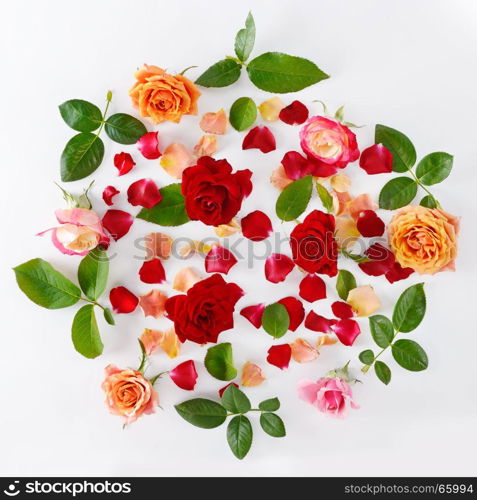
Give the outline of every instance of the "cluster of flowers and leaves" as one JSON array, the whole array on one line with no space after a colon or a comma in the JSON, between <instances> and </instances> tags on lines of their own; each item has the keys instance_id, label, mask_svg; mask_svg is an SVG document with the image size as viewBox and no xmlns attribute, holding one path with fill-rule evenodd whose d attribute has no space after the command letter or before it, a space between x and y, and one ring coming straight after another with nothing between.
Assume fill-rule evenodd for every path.
<instances>
[{"instance_id":1,"label":"cluster of flowers and leaves","mask_svg":"<svg viewBox=\"0 0 477 500\"><path fill-rule=\"evenodd\" d=\"M128 424L157 409L159 398L154 384L165 375L181 390L194 391L198 375L194 360L186 360L172 369L146 377L148 358L158 351L172 359L179 355L183 343L211 344L204 356L204 367L212 378L227 382L215 399L198 397L176 405L179 416L202 429L221 426L229 417L227 441L235 457L242 459L251 447L253 436L250 414L257 411L261 428L272 437L284 437L285 425L276 412L281 406L277 398L267 399L254 408L239 386L251 388L267 380L261 365L248 360L239 371L234 361L232 343L219 341L222 332L233 329L236 311L275 340L299 329L318 333L314 344L299 336L289 343L275 343L257 358L283 371L292 363L314 362L324 346L351 346L365 336L371 345L358 355L363 375L372 367L378 379L388 385L393 373L385 360L389 353L401 368L417 372L428 368L428 358L423 348L414 340L401 337L419 327L427 308L423 282L408 287L396 300L391 319L378 313L382 301L365 276L382 277L390 284L406 279L414 273L430 274L453 269L457 251L458 218L447 213L429 187L444 181L452 170L453 156L443 152L429 153L413 169L418 156L412 143L403 133L382 124L375 127L375 143L361 150L351 123L345 120L342 106L331 116L324 104L322 114L313 114L305 103L295 99L287 105L276 95L257 105L249 96L237 99L229 108L203 114L198 125L203 133L192 150L177 141L163 147L158 131L148 131L142 121L123 112L106 116L113 96L108 92L105 112L87 101L74 99L60 105L60 113L65 123L78 132L67 144L61 156L61 181L70 182L90 176L102 163L105 147L100 135L103 129L114 143L137 146L138 154L118 150L113 161L119 175L134 176L136 161L155 160L174 181L161 187L152 179L135 179L127 190L127 202L140 210L134 214L113 207L120 192L114 185L103 186L104 213L91 205L89 193L92 183L78 197L61 188L68 208L56 210L58 225L39 234L50 234L54 246L65 255L81 257L77 269L78 286L43 259L35 258L14 268L19 288L36 304L53 310L83 304L74 314L71 330L74 348L86 358L97 358L104 350L96 316L98 308L109 325L114 326L114 314L130 314L140 308L145 317L168 318L172 325L165 331L145 329L139 339L142 356L138 369L121 369L109 364L103 386L108 407ZM271 51L249 60L255 41L255 24L251 13L235 39L235 57L229 56L210 67L194 83L182 73L173 76L155 65L139 68L129 95L140 116L157 125L165 121L179 123L184 115L198 115L199 87L224 87L237 81L244 66L251 81L259 89L274 93L295 92L329 77L310 60ZM235 170L226 159L217 158L221 136L227 133L229 122L237 132L245 132L241 149L257 149L257 160L277 147L270 123L297 129L297 150L286 152L279 165L270 167L270 182L277 188L276 213L279 220L292 224L288 253L271 253L263 266L263 279L275 284L296 282L297 293L273 303L246 304L246 290L223 278L239 261L226 243L228 237L240 233L253 243L269 239L274 230L271 218L261 210L241 214L243 200L254 192L253 173L250 169ZM109 289L109 305L103 295L108 287L109 262L108 248L128 233L136 218L160 226L181 226L191 221L199 221L222 242L190 241L179 250L182 257L196 255L203 260L203 273L185 266L171 279L173 296L158 287L138 296L123 284ZM331 417L345 417L348 407L359 408L353 400L351 362L312 380L301 380L297 395ZM173 238L160 231L145 235L146 256L138 272L139 281L156 286L166 284L167 260L172 256ZM405 174L386 181L379 195L377 204L369 193L351 194L352 179L340 170L359 170L369 175ZM335 279L336 297L328 313L317 304L334 293L320 275ZM360 269L360 283L341 263L346 260ZM376 210L395 210L387 226ZM419 205L413 204L419 189L425 191ZM363 332L362 318L369 318L369 332ZM358 240L366 246L365 252L356 250ZM323 209L308 209L310 204L321 204ZM124 284L133 280L124 273ZM260 117L265 125L255 125Z\"/></svg>"}]
</instances>

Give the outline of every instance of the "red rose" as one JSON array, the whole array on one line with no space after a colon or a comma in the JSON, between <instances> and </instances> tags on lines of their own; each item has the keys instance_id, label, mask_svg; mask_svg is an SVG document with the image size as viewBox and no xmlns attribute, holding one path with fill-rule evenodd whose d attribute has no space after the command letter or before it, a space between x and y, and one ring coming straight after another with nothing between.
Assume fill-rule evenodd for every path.
<instances>
[{"instance_id":1,"label":"red rose","mask_svg":"<svg viewBox=\"0 0 477 500\"><path fill-rule=\"evenodd\" d=\"M337 275L337 244L334 237L335 225L334 216L314 209L305 219L304 222L297 225L291 234L290 243L295 264L310 273L328 274L331 277Z\"/></svg>"},{"instance_id":2,"label":"red rose","mask_svg":"<svg viewBox=\"0 0 477 500\"><path fill-rule=\"evenodd\" d=\"M235 305L243 294L242 288L233 283L227 283L219 274L215 274L210 277L199 282L189 289L186 295L177 295L170 298L166 301L165 308L169 319L174 320L175 331L181 342L188 340L201 344L209 342L217 342L218 335L223 331L233 328L233 316Z\"/></svg>"},{"instance_id":3,"label":"red rose","mask_svg":"<svg viewBox=\"0 0 477 500\"><path fill-rule=\"evenodd\" d=\"M252 174L251 170L242 170L232 173L232 166L225 160L216 160L207 156L199 158L197 165L185 169L182 178L182 192L185 198L185 206L189 217L193 220L199 220L208 225L216 226L230 222L240 209L243 198L249 195L252 189L252 184L250 180Z\"/></svg>"}]
</instances>

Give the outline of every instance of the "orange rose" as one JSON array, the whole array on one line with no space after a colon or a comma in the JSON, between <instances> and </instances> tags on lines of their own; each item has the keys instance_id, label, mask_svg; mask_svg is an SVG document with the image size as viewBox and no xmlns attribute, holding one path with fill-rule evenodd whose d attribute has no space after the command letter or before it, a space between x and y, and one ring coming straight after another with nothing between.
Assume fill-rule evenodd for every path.
<instances>
[{"instance_id":1,"label":"orange rose","mask_svg":"<svg viewBox=\"0 0 477 500\"><path fill-rule=\"evenodd\" d=\"M106 374L102 387L106 394L106 403L112 413L124 417L126 424L132 423L143 414L150 414L155 412L155 407L158 403L158 397L150 381L143 376L140 372L132 369L121 370L112 365L108 365L105 370Z\"/></svg>"},{"instance_id":2,"label":"orange rose","mask_svg":"<svg viewBox=\"0 0 477 500\"><path fill-rule=\"evenodd\" d=\"M162 69L156 66L146 65L135 73L136 82L130 90L129 93L132 99L134 106L138 108L141 116L150 118L156 124L166 121L179 122L183 114L197 115L197 100L201 94L193 82L182 75L173 76L168 74Z\"/></svg>"},{"instance_id":3,"label":"orange rose","mask_svg":"<svg viewBox=\"0 0 477 500\"><path fill-rule=\"evenodd\" d=\"M457 252L457 236L459 228L459 218L451 215L440 209L431 209L421 206L410 206L398 210L391 221L388 228L390 245L397 261L404 267L409 267L421 274L433 274L439 271L455 269L454 262Z\"/></svg>"}]
</instances>

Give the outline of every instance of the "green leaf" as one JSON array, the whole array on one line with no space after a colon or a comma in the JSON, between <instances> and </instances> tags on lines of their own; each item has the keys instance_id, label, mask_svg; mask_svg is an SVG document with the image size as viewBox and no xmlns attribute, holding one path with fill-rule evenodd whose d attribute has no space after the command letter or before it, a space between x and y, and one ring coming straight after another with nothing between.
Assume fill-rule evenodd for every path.
<instances>
[{"instance_id":1,"label":"green leaf","mask_svg":"<svg viewBox=\"0 0 477 500\"><path fill-rule=\"evenodd\" d=\"M439 183L446 179L449 175L452 169L453 163L453 156L444 152L435 152L427 155L420 161L416 169L416 175L422 184L427 185L431 185Z\"/></svg>"},{"instance_id":2,"label":"green leaf","mask_svg":"<svg viewBox=\"0 0 477 500\"><path fill-rule=\"evenodd\" d=\"M79 288L62 274L53 268L49 263L42 259L37 258L26 262L18 266L13 269L15 273L18 285L28 298L38 305L50 309L58 309L70 306L79 301L81 292Z\"/></svg>"},{"instance_id":3,"label":"green leaf","mask_svg":"<svg viewBox=\"0 0 477 500\"><path fill-rule=\"evenodd\" d=\"M121 144L135 144L143 135L147 133L147 130L143 123L134 117L124 113L118 113L110 116L107 120L105 126L105 130L108 136L114 141Z\"/></svg>"},{"instance_id":4,"label":"green leaf","mask_svg":"<svg viewBox=\"0 0 477 500\"><path fill-rule=\"evenodd\" d=\"M277 52L267 52L253 59L247 66L247 71L250 79L255 86L263 90L274 93L280 93L297 92L324 79L329 78L329 75L320 70L316 64L306 59Z\"/></svg>"},{"instance_id":5,"label":"green leaf","mask_svg":"<svg viewBox=\"0 0 477 500\"><path fill-rule=\"evenodd\" d=\"M195 398L174 406L181 417L193 425L201 428L210 429L220 426L226 420L227 412L223 406L211 400L200 398Z\"/></svg>"},{"instance_id":6,"label":"green leaf","mask_svg":"<svg viewBox=\"0 0 477 500\"><path fill-rule=\"evenodd\" d=\"M434 197L430 195L425 195L420 202L420 205L429 208L437 208L437 204L436 201Z\"/></svg>"},{"instance_id":7,"label":"green leaf","mask_svg":"<svg viewBox=\"0 0 477 500\"><path fill-rule=\"evenodd\" d=\"M227 441L234 455L239 459L243 459L247 454L251 447L253 439L253 433L251 424L248 418L243 415L238 415L231 419L227 428Z\"/></svg>"},{"instance_id":8,"label":"green leaf","mask_svg":"<svg viewBox=\"0 0 477 500\"><path fill-rule=\"evenodd\" d=\"M94 301L98 299L103 293L106 288L109 270L109 260L106 252L99 247L97 247L89 252L81 261L78 268L78 278L80 286L87 298Z\"/></svg>"},{"instance_id":9,"label":"green leaf","mask_svg":"<svg viewBox=\"0 0 477 500\"><path fill-rule=\"evenodd\" d=\"M363 351L359 354L359 359L362 363L366 365L370 365L373 363L374 359L374 355L373 351L368 349Z\"/></svg>"},{"instance_id":10,"label":"green leaf","mask_svg":"<svg viewBox=\"0 0 477 500\"><path fill-rule=\"evenodd\" d=\"M411 340L405 339L401 339L392 344L392 355L397 363L404 368L410 371L420 371L425 370L428 366L428 359L426 353L419 344Z\"/></svg>"},{"instance_id":11,"label":"green leaf","mask_svg":"<svg viewBox=\"0 0 477 500\"><path fill-rule=\"evenodd\" d=\"M256 32L254 20L251 12L249 12L245 22L245 28L240 30L237 34L235 40L235 52L237 56L242 62L246 62L249 57L254 45Z\"/></svg>"},{"instance_id":12,"label":"green leaf","mask_svg":"<svg viewBox=\"0 0 477 500\"><path fill-rule=\"evenodd\" d=\"M312 176L308 175L291 183L282 191L277 200L276 205L276 212L278 217L283 221L291 221L297 219L306 209L311 198L313 186L312 181Z\"/></svg>"},{"instance_id":13,"label":"green leaf","mask_svg":"<svg viewBox=\"0 0 477 500\"><path fill-rule=\"evenodd\" d=\"M357 283L355 278L353 274L349 271L345 270L339 270L336 283L336 289L339 296L342 300L346 301L348 297L349 291L357 287Z\"/></svg>"},{"instance_id":14,"label":"green leaf","mask_svg":"<svg viewBox=\"0 0 477 500\"><path fill-rule=\"evenodd\" d=\"M277 415L273 413L262 413L260 416L260 424L263 430L268 434L273 437L282 437L286 436L286 431L284 423L282 419Z\"/></svg>"},{"instance_id":15,"label":"green leaf","mask_svg":"<svg viewBox=\"0 0 477 500\"><path fill-rule=\"evenodd\" d=\"M239 79L241 71L241 65L232 59L225 59L216 63L207 69L195 82L195 83L204 87L225 87L231 85Z\"/></svg>"},{"instance_id":16,"label":"green leaf","mask_svg":"<svg viewBox=\"0 0 477 500\"><path fill-rule=\"evenodd\" d=\"M425 314L426 308L426 299L424 289L424 283L419 283L408 288L403 292L396 303L394 308L392 320L394 327L398 332L407 333L415 329L421 322Z\"/></svg>"},{"instance_id":17,"label":"green leaf","mask_svg":"<svg viewBox=\"0 0 477 500\"><path fill-rule=\"evenodd\" d=\"M69 140L64 149L61 156L61 181L68 182L78 180L87 177L97 169L103 160L104 152L104 145L102 141L98 136L91 133L82 133L76 135Z\"/></svg>"},{"instance_id":18,"label":"green leaf","mask_svg":"<svg viewBox=\"0 0 477 500\"><path fill-rule=\"evenodd\" d=\"M386 317L382 315L376 315L369 317L369 322L371 334L376 344L383 349L389 346L393 340L394 336L394 329L392 324L390 320Z\"/></svg>"},{"instance_id":19,"label":"green leaf","mask_svg":"<svg viewBox=\"0 0 477 500\"><path fill-rule=\"evenodd\" d=\"M106 308L103 310L103 314L105 321L109 324L114 326L115 325L115 321L112 313L110 309L109 308Z\"/></svg>"},{"instance_id":20,"label":"green leaf","mask_svg":"<svg viewBox=\"0 0 477 500\"><path fill-rule=\"evenodd\" d=\"M234 102L230 110L229 116L229 120L231 124L237 131L241 131L245 130L254 124L257 116L257 108L255 102L251 98L247 97L241 97Z\"/></svg>"},{"instance_id":21,"label":"green leaf","mask_svg":"<svg viewBox=\"0 0 477 500\"><path fill-rule=\"evenodd\" d=\"M162 226L178 226L184 224L190 220L185 209L185 202L180 183L177 183L166 186L160 190L162 200L152 208L150 209L143 208L136 217Z\"/></svg>"},{"instance_id":22,"label":"green leaf","mask_svg":"<svg viewBox=\"0 0 477 500\"><path fill-rule=\"evenodd\" d=\"M234 379L237 375L237 370L233 364L232 343L221 343L209 348L205 357L204 363L207 370L212 376L220 380L227 381Z\"/></svg>"},{"instance_id":23,"label":"green leaf","mask_svg":"<svg viewBox=\"0 0 477 500\"><path fill-rule=\"evenodd\" d=\"M251 408L251 404L249 398L239 389L233 385L230 385L224 392L222 396L221 401L222 405L230 412L235 413L244 413L248 412Z\"/></svg>"},{"instance_id":24,"label":"green leaf","mask_svg":"<svg viewBox=\"0 0 477 500\"><path fill-rule=\"evenodd\" d=\"M391 370L384 362L377 360L374 365L375 372L379 380L381 381L386 385L390 384L391 378Z\"/></svg>"},{"instance_id":25,"label":"green leaf","mask_svg":"<svg viewBox=\"0 0 477 500\"><path fill-rule=\"evenodd\" d=\"M93 359L103 353L103 345L98 328L93 305L89 303L78 310L74 318L72 326L72 340L76 350L81 354L87 358Z\"/></svg>"},{"instance_id":26,"label":"green leaf","mask_svg":"<svg viewBox=\"0 0 477 500\"><path fill-rule=\"evenodd\" d=\"M277 411L280 407L280 402L278 398L273 398L262 401L259 405L259 409L265 411Z\"/></svg>"},{"instance_id":27,"label":"green leaf","mask_svg":"<svg viewBox=\"0 0 477 500\"><path fill-rule=\"evenodd\" d=\"M398 172L405 172L415 164L416 160L416 151L413 144L406 135L392 128L383 125L377 124L375 128L375 144L381 143L392 153L393 161L393 171Z\"/></svg>"},{"instance_id":28,"label":"green leaf","mask_svg":"<svg viewBox=\"0 0 477 500\"><path fill-rule=\"evenodd\" d=\"M91 132L99 128L102 120L102 114L99 108L95 105L87 101L76 99L65 101L60 105L59 109L61 116L68 126L75 130L82 132Z\"/></svg>"},{"instance_id":29,"label":"green leaf","mask_svg":"<svg viewBox=\"0 0 477 500\"><path fill-rule=\"evenodd\" d=\"M321 184L317 181L315 185L316 185L317 192L320 199L324 207L328 213L332 213L333 209L333 199L331 195L327 189Z\"/></svg>"},{"instance_id":30,"label":"green leaf","mask_svg":"<svg viewBox=\"0 0 477 500\"><path fill-rule=\"evenodd\" d=\"M279 303L276 303L269 305L265 308L262 318L262 325L265 331L274 338L281 338L287 331L290 324L290 320L288 312L285 306Z\"/></svg>"},{"instance_id":31,"label":"green leaf","mask_svg":"<svg viewBox=\"0 0 477 500\"><path fill-rule=\"evenodd\" d=\"M393 210L404 206L410 204L417 194L417 184L411 177L398 177L387 182L382 189L379 196L379 207L384 209Z\"/></svg>"}]
</instances>

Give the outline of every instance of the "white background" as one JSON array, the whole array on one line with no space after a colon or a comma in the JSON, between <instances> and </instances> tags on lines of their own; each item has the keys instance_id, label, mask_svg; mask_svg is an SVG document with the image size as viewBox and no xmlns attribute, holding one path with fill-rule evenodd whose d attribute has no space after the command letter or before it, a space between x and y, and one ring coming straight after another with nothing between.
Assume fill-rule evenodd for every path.
<instances>
[{"instance_id":1,"label":"white background","mask_svg":"<svg viewBox=\"0 0 477 500\"><path fill-rule=\"evenodd\" d=\"M213 0L17 1L2 3L0 41L2 48L1 110L1 263L0 276L2 319L0 357L1 383L0 474L10 475L475 475L477 343L475 324L476 109L477 7L476 1L326 1L322 0L231 2ZM210 431L195 428L179 418L172 405L193 396L175 387L167 377L157 384L163 410L141 419L123 432L121 420L107 413L100 388L104 366L112 362L122 367L135 366L139 357L135 340L145 326L164 328L168 320L144 319L140 310L118 318L115 329L101 323L105 354L96 360L85 360L72 349L69 326L76 308L49 312L34 305L17 289L11 267L40 255L74 280L79 258L61 255L46 238L34 234L55 224L53 211L63 205L54 181L59 181L59 155L72 132L61 120L56 106L69 98L83 98L103 106L107 89L115 93L111 111L133 112L127 94L136 68L146 62L177 72L190 65L200 66L188 74L195 79L207 66L233 51L233 38L251 8L257 24L256 55L268 50L280 50L312 59L333 77L298 94L317 114L320 108L312 99L323 99L333 110L345 103L347 120L368 126L356 132L362 149L372 144L374 123L385 123L410 135L420 156L439 149L455 155L454 171L448 180L432 189L448 211L463 216L457 272L425 277L429 311L423 323L412 336L426 348L431 362L427 372L407 373L389 359L394 378L387 388L369 372L354 389L360 408L343 421L329 419L296 398L296 384L303 376L315 379L351 358L356 374L359 370L358 352L372 345L366 320L360 320L363 332L352 349L339 346L325 348L317 361L307 365L293 364L283 373L263 361L272 339L237 315L235 330L222 334L221 341L234 341L236 366L248 360L261 364L268 379L262 386L247 391L254 404L267 397L279 396L289 436L279 441L264 435L254 420L255 440L249 456L239 463L226 447L225 426ZM267 155L240 149L242 136L231 129L220 141L219 157L226 156L236 168L250 168L254 173L255 191L243 206L242 215L259 208L272 214L277 191L268 184L269 175L288 149L298 149L297 128L272 123L279 149ZM126 203L124 193L131 181L151 176L162 185L172 182L155 161L142 160L134 148L111 143L104 134L106 153L102 167L91 177L97 180L92 199L101 215L106 208L99 195L108 183L120 188L119 207L137 212ZM295 270L283 284L273 285L263 279L263 261L257 261L252 273L242 261L228 275L248 292L237 308L263 300L270 302L296 293L301 274ZM113 260L109 287L125 284L136 293L143 293L151 287L140 283L137 274L140 263L134 241L156 227L137 220L129 234L110 248L122 256ZM163 354L154 355L150 373L170 368L191 357L197 361L199 377L195 395L213 397L224 384L209 377L201 363L206 349L187 343L180 358L171 361ZM268 96L243 79L227 89L204 90L199 114L229 107L236 98L247 94L260 102ZM416 276L391 286L382 278L369 278L348 262L339 265L354 270L360 284L374 284L383 302L383 313L388 315L401 290L422 278ZM174 140L192 147L200 135L197 117L186 117L179 126L168 124L159 127L162 149ZM388 176L369 177L355 164L345 170L353 179L353 193L378 193ZM112 156L123 149L134 153L138 164L131 173L118 179ZM211 229L192 222L167 234L210 237ZM314 306L315 311L329 316L329 302L336 299L332 280L328 280L329 301ZM317 335L302 328L283 340L301 336L312 341ZM166 262L169 281L181 263ZM78 193L89 179L67 185ZM275 227L289 233L289 225ZM321 206L315 197L310 208ZM191 263L202 270L199 259Z\"/></svg>"}]
</instances>

